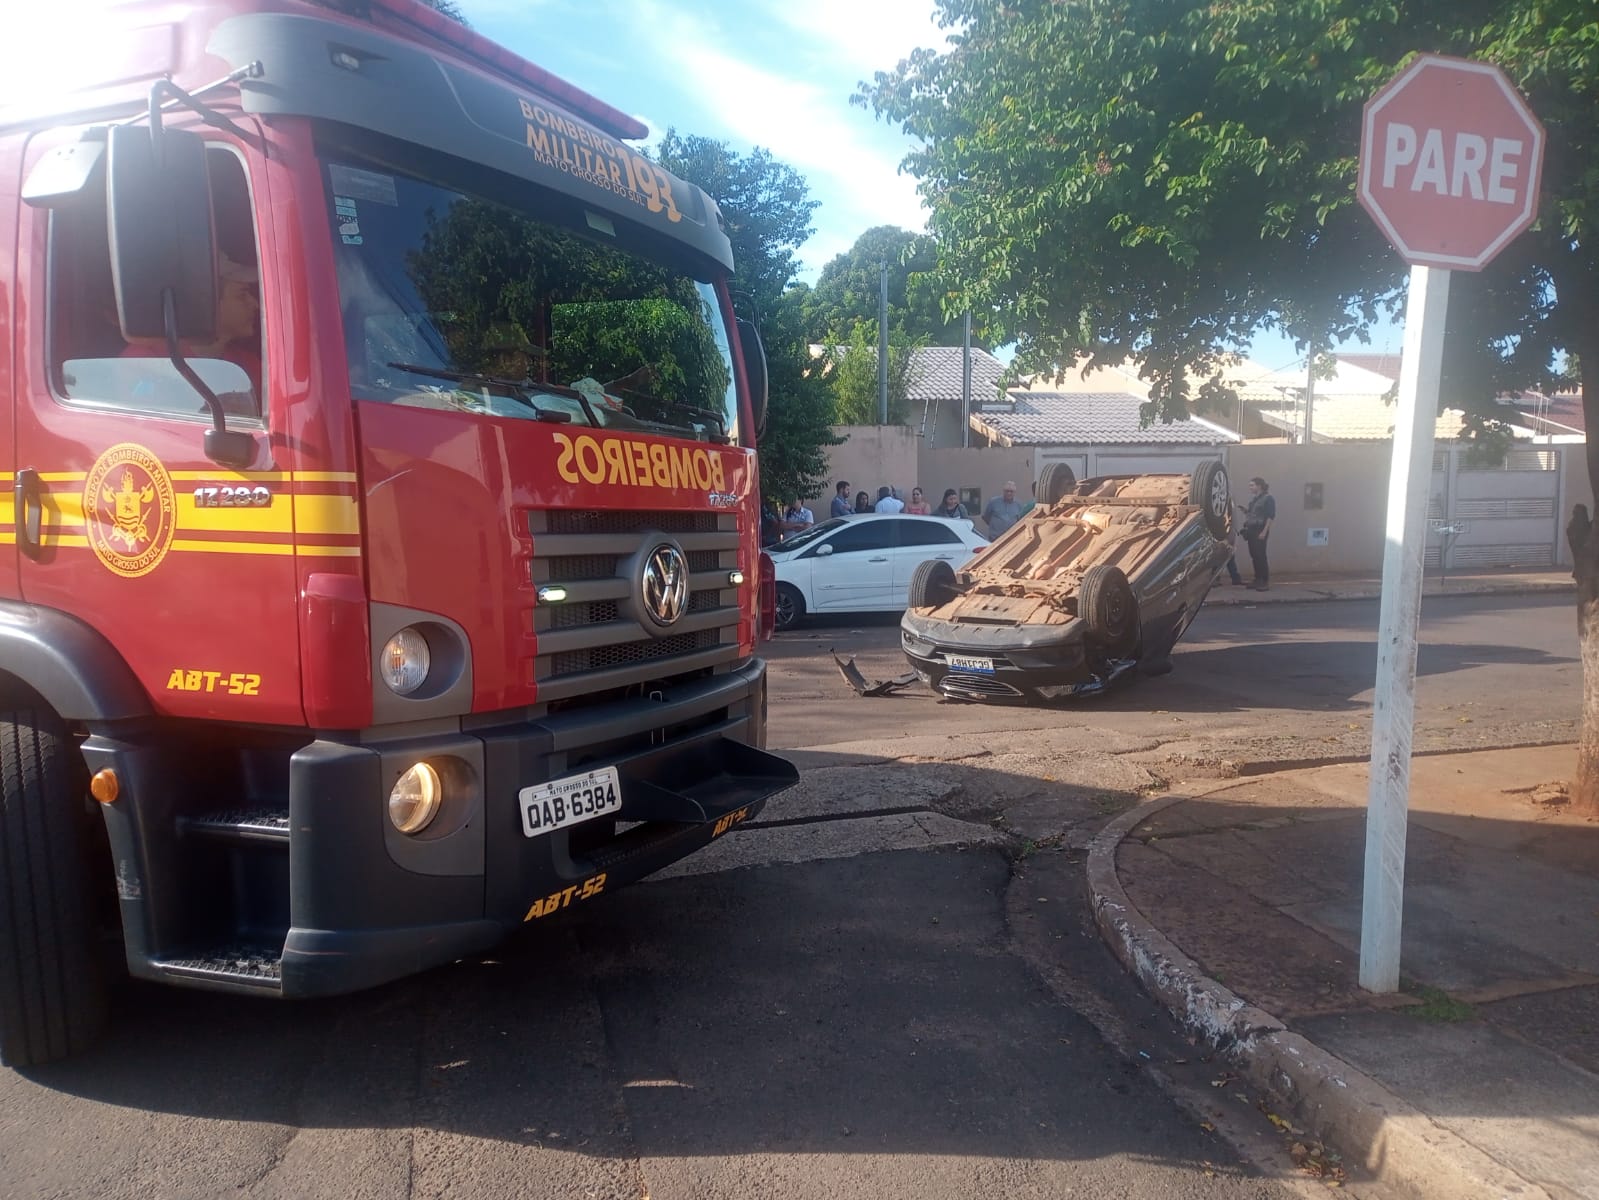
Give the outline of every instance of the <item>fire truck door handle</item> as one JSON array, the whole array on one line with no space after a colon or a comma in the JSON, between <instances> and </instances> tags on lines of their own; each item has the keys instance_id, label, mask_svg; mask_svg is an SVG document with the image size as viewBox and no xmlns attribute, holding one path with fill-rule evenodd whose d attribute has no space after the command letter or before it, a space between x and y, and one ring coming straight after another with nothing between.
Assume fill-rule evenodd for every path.
<instances>
[{"instance_id":1,"label":"fire truck door handle","mask_svg":"<svg viewBox=\"0 0 1599 1200\"><path fill-rule=\"evenodd\" d=\"M41 548L41 532L43 512L38 473L31 468L19 470L16 474L14 484L14 514L17 544L25 554L32 558L37 558Z\"/></svg>"}]
</instances>

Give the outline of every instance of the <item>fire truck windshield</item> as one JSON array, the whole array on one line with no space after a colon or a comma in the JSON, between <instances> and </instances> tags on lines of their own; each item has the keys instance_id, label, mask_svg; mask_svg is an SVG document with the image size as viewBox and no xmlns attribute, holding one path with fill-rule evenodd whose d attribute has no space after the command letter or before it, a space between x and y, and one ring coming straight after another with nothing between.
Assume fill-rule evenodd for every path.
<instances>
[{"instance_id":1,"label":"fire truck windshield","mask_svg":"<svg viewBox=\"0 0 1599 1200\"><path fill-rule=\"evenodd\" d=\"M738 410L728 335L715 285L622 245L612 217L563 201L520 210L375 166L346 160L327 163L327 195L339 282L341 311L352 394L359 399L468 412L496 418L559 420L715 441L737 441Z\"/></svg>"}]
</instances>

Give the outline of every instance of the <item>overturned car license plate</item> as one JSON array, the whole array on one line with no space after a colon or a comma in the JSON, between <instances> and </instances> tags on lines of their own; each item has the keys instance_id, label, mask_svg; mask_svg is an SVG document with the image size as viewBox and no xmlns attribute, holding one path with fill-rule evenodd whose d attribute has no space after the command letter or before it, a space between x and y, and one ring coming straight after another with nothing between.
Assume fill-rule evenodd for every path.
<instances>
[{"instance_id":1,"label":"overturned car license plate","mask_svg":"<svg viewBox=\"0 0 1599 1200\"><path fill-rule=\"evenodd\" d=\"M518 794L524 832L527 837L536 837L598 817L616 813L621 807L619 775L615 767L608 767L586 773L524 788Z\"/></svg>"},{"instance_id":2,"label":"overturned car license plate","mask_svg":"<svg viewBox=\"0 0 1599 1200\"><path fill-rule=\"evenodd\" d=\"M945 659L949 670L992 674L996 670L992 658L983 657L947 654Z\"/></svg>"}]
</instances>

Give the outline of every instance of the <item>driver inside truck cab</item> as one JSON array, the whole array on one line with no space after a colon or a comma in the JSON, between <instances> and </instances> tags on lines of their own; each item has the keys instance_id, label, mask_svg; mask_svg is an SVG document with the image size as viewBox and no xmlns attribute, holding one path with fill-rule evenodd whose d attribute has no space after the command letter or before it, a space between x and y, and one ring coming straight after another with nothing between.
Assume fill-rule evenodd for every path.
<instances>
[{"instance_id":1,"label":"driver inside truck cab","mask_svg":"<svg viewBox=\"0 0 1599 1200\"><path fill-rule=\"evenodd\" d=\"M206 344L186 343L181 345L184 356L191 359L220 359L232 362L244 369L254 389L258 389L261 376L260 337L258 323L260 308L258 274L254 266L240 263L220 252L217 257L218 297L215 338ZM122 357L168 359L164 341L142 339L129 342Z\"/></svg>"}]
</instances>

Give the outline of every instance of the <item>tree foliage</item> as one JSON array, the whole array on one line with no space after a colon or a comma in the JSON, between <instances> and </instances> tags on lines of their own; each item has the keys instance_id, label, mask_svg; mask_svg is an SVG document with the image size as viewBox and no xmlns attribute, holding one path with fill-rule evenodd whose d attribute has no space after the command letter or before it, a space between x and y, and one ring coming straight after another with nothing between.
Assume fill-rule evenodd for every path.
<instances>
[{"instance_id":1,"label":"tree foliage","mask_svg":"<svg viewBox=\"0 0 1599 1200\"><path fill-rule=\"evenodd\" d=\"M836 256L825 265L805 301L807 331L813 342L848 341L858 324L878 328L882 265L888 267L888 310L890 329L927 344L956 345L962 336L961 319L947 320L942 305L944 299L933 274L937 266L937 246L930 237L892 226L877 226L862 234L847 253Z\"/></svg>"},{"instance_id":2,"label":"tree foliage","mask_svg":"<svg viewBox=\"0 0 1599 1200\"><path fill-rule=\"evenodd\" d=\"M879 423L880 395L878 364L878 341L875 329L860 321L846 342L828 341L823 358L832 364L829 374L837 423L851 425L874 425ZM913 381L915 341L901 330L890 334L888 358L888 424L902 424L908 420L910 413L908 393Z\"/></svg>"},{"instance_id":3,"label":"tree foliage","mask_svg":"<svg viewBox=\"0 0 1599 1200\"><path fill-rule=\"evenodd\" d=\"M826 447L840 442L831 432L832 397L809 353L800 296L785 295L796 274L796 250L812 233L811 216L817 206L802 175L759 148L743 156L719 140L668 131L654 153L661 164L682 178L701 187L717 201L732 242L735 265L733 284L741 315L756 321L766 350L769 379L769 417L759 449L763 488L770 496L810 496L820 492L827 467Z\"/></svg>"},{"instance_id":4,"label":"tree foliage","mask_svg":"<svg viewBox=\"0 0 1599 1200\"><path fill-rule=\"evenodd\" d=\"M1191 377L1272 324L1312 351L1363 331L1383 306L1399 304L1405 269L1354 198L1362 104L1417 49L1496 60L1524 91L1550 132L1539 222L1479 275L1457 274L1451 297L1445 386L1456 403L1486 402L1496 391L1549 385L1562 348L1590 362L1599 332L1599 270L1594 225L1599 195L1594 113L1599 110L1599 30L1591 0L1277 0L939 0L943 23L954 31L946 53L923 50L863 89L858 97L923 141L907 161L929 203L945 281L977 311L988 312L995 340L1017 340L1019 367L1067 369L1083 355L1100 362L1135 357L1164 416L1185 412Z\"/></svg>"}]
</instances>

